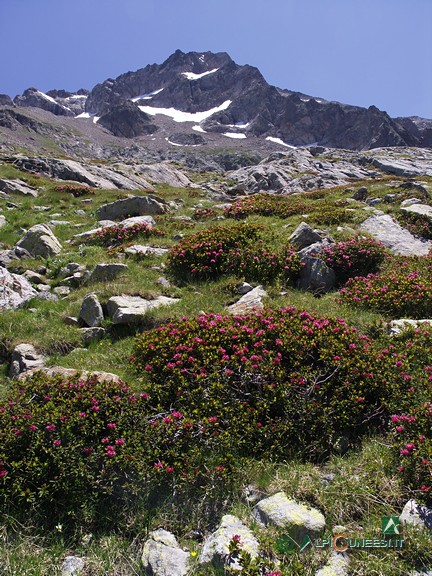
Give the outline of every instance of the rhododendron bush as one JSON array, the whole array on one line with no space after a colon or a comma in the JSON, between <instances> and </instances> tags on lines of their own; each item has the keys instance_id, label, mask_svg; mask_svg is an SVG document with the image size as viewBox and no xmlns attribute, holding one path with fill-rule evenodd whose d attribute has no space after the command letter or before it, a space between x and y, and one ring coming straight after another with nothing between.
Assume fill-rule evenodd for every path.
<instances>
[{"instance_id":1,"label":"rhododendron bush","mask_svg":"<svg viewBox=\"0 0 432 576\"><path fill-rule=\"evenodd\" d=\"M295 279L301 270L301 260L289 244L283 253L276 253L266 247L260 236L262 231L259 226L247 224L238 224L233 226L213 226L195 234L186 237L170 250L168 257L168 268L172 275L180 279L193 280L215 279L224 274L240 274L251 280L266 281L282 276L288 281Z\"/></svg>"},{"instance_id":2,"label":"rhododendron bush","mask_svg":"<svg viewBox=\"0 0 432 576\"><path fill-rule=\"evenodd\" d=\"M432 257L413 257L411 258L393 258L385 268L379 273L350 279L340 293L342 301L347 303L365 307L398 318L406 317L411 318L429 318L432 314Z\"/></svg>"},{"instance_id":3,"label":"rhododendron bush","mask_svg":"<svg viewBox=\"0 0 432 576\"><path fill-rule=\"evenodd\" d=\"M281 195L263 194L258 194L251 196L242 198L223 210L225 216L236 219L244 219L250 215L254 214L264 216L274 216L282 218L287 218L297 214L303 214L312 211L314 208L300 200Z\"/></svg>"},{"instance_id":4,"label":"rhododendron bush","mask_svg":"<svg viewBox=\"0 0 432 576\"><path fill-rule=\"evenodd\" d=\"M319 318L291 307L277 311L268 310L255 315L235 317L219 315L207 315L166 325L138 337L132 363L137 370L146 375L148 390L160 409L168 405L180 411L188 411L200 418L211 418L218 422L221 442L225 442L228 450L235 449L239 454L283 458L293 454L319 458L342 446L358 441L362 434L385 426L388 419L388 403L402 398L410 384L405 377L405 364L400 366L376 349L371 341L341 319Z\"/></svg>"}]
</instances>

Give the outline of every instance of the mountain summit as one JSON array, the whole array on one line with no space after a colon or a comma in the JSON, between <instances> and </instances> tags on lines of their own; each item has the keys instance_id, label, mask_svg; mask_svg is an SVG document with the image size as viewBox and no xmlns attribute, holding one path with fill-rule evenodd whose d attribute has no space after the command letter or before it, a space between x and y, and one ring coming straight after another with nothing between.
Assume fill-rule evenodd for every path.
<instances>
[{"instance_id":1,"label":"mountain summit","mask_svg":"<svg viewBox=\"0 0 432 576\"><path fill-rule=\"evenodd\" d=\"M359 150L390 146L413 146L426 147L432 145L432 121L419 118L403 118L393 119L386 113L373 106L366 108L333 102L269 85L258 69L252 66L236 64L227 53L197 52L186 53L178 50L161 64L152 64L133 72L127 72L114 79L110 78L97 85L88 93L82 90L74 95L57 89L45 94L33 88L16 97L13 104L22 107L38 107L59 116L90 118L115 136L129 139L148 136L158 131L160 124L169 120L175 129L181 132L180 142L196 145L205 144L205 136L198 138L196 132L218 135L241 140L257 138L292 147L314 145Z\"/></svg>"}]
</instances>

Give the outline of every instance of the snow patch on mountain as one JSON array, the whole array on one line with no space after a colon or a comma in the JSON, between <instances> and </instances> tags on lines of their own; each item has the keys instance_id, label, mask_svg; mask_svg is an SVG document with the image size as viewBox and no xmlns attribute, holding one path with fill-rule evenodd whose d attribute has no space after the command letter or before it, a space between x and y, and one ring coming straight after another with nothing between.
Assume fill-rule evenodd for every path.
<instances>
[{"instance_id":1,"label":"snow patch on mountain","mask_svg":"<svg viewBox=\"0 0 432 576\"><path fill-rule=\"evenodd\" d=\"M147 106L139 106L139 109L143 112L153 116L159 114L165 115L171 117L176 122L194 122L198 123L208 118L215 113L221 111L226 110L232 102L231 100L227 100L219 106L206 111L191 113L178 110L172 108L163 108Z\"/></svg>"},{"instance_id":2,"label":"snow patch on mountain","mask_svg":"<svg viewBox=\"0 0 432 576\"><path fill-rule=\"evenodd\" d=\"M203 133L207 133L201 126L197 125L196 125L192 127L192 130Z\"/></svg>"},{"instance_id":3,"label":"snow patch on mountain","mask_svg":"<svg viewBox=\"0 0 432 576\"><path fill-rule=\"evenodd\" d=\"M148 99L152 99L153 97L154 96L163 91L164 88L162 88L149 93L145 94L129 99L133 102L136 102L142 99L144 100Z\"/></svg>"},{"instance_id":4,"label":"snow patch on mountain","mask_svg":"<svg viewBox=\"0 0 432 576\"><path fill-rule=\"evenodd\" d=\"M235 139L245 139L246 137L246 135L241 133L223 133L224 136Z\"/></svg>"},{"instance_id":5,"label":"snow patch on mountain","mask_svg":"<svg viewBox=\"0 0 432 576\"><path fill-rule=\"evenodd\" d=\"M184 76L189 80L197 80L203 77L216 72L220 69L218 68L199 74L194 73L190 72L186 72L180 73Z\"/></svg>"},{"instance_id":6,"label":"snow patch on mountain","mask_svg":"<svg viewBox=\"0 0 432 576\"><path fill-rule=\"evenodd\" d=\"M279 144L292 149L294 149L297 147L284 143L281 139L273 137L266 137L266 140Z\"/></svg>"}]
</instances>

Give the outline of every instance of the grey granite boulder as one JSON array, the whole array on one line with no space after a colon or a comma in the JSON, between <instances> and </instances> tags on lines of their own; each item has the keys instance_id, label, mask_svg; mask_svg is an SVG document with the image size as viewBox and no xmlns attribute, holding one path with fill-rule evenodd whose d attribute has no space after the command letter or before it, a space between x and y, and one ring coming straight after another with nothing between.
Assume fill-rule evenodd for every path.
<instances>
[{"instance_id":1,"label":"grey granite boulder","mask_svg":"<svg viewBox=\"0 0 432 576\"><path fill-rule=\"evenodd\" d=\"M38 294L33 288L28 280L24 276L10 273L6 268L0 266L0 311L4 309L15 309Z\"/></svg>"},{"instance_id":2,"label":"grey granite boulder","mask_svg":"<svg viewBox=\"0 0 432 576\"><path fill-rule=\"evenodd\" d=\"M245 526L238 518L232 515L226 515L221 518L221 523L217 530L206 539L199 559L200 564L212 563L213 565L220 566L226 563L229 555L229 544L234 536L240 536L240 547L247 552L253 557L257 556L259 552L259 544L257 540L250 529ZM240 569L239 564L235 561L229 565L231 569Z\"/></svg>"},{"instance_id":3,"label":"grey granite boulder","mask_svg":"<svg viewBox=\"0 0 432 576\"><path fill-rule=\"evenodd\" d=\"M418 256L427 255L432 245L430 241L423 240L415 238L410 232L401 226L388 215L374 215L365 220L359 227L361 231L367 232L391 250L395 254L410 256Z\"/></svg>"},{"instance_id":4,"label":"grey granite boulder","mask_svg":"<svg viewBox=\"0 0 432 576\"><path fill-rule=\"evenodd\" d=\"M132 197L123 199L101 206L97 211L97 219L102 220L107 219L116 221L135 216L161 214L165 213L168 209L166 202L162 199L151 196L134 196Z\"/></svg>"},{"instance_id":5,"label":"grey granite boulder","mask_svg":"<svg viewBox=\"0 0 432 576\"><path fill-rule=\"evenodd\" d=\"M44 362L45 360L43 356L37 352L33 345L28 343L23 343L16 346L12 354L9 376L11 378L17 378L22 373L32 369L35 370L44 366Z\"/></svg>"},{"instance_id":6,"label":"grey granite boulder","mask_svg":"<svg viewBox=\"0 0 432 576\"><path fill-rule=\"evenodd\" d=\"M188 572L188 565L190 553L181 549L174 535L166 530L158 529L150 534L150 538L145 543L141 559L146 576L185 576Z\"/></svg>"},{"instance_id":7,"label":"grey granite boulder","mask_svg":"<svg viewBox=\"0 0 432 576\"><path fill-rule=\"evenodd\" d=\"M322 513L315 509L299 504L293 500L288 499L285 493L279 492L270 497L258 502L253 509L252 514L259 524L264 526L273 525L279 527L283 527L288 533L291 538L300 543L307 534L310 538L318 537L325 527L325 519Z\"/></svg>"},{"instance_id":8,"label":"grey granite boulder","mask_svg":"<svg viewBox=\"0 0 432 576\"><path fill-rule=\"evenodd\" d=\"M81 328L81 337L83 344L87 346L93 342L97 342L104 338L106 333L106 329L101 327L91 327L87 328Z\"/></svg>"},{"instance_id":9,"label":"grey granite boulder","mask_svg":"<svg viewBox=\"0 0 432 576\"><path fill-rule=\"evenodd\" d=\"M334 270L328 267L322 259L308 256L301 258L304 264L302 268L298 282L298 288L318 294L327 293L335 287L336 280Z\"/></svg>"},{"instance_id":10,"label":"grey granite boulder","mask_svg":"<svg viewBox=\"0 0 432 576\"><path fill-rule=\"evenodd\" d=\"M103 311L100 303L96 294L94 293L88 293L85 297L82 303L81 309L79 314L79 318L86 326L91 327L96 327L100 325L104 318Z\"/></svg>"},{"instance_id":11,"label":"grey granite boulder","mask_svg":"<svg viewBox=\"0 0 432 576\"><path fill-rule=\"evenodd\" d=\"M288 240L288 242L292 243L298 250L302 249L312 244L319 242L322 240L321 236L306 223L302 222L291 235Z\"/></svg>"},{"instance_id":12,"label":"grey granite boulder","mask_svg":"<svg viewBox=\"0 0 432 576\"><path fill-rule=\"evenodd\" d=\"M37 257L39 256L45 258L57 254L61 251L62 247L59 241L48 226L43 224L37 224L29 229L21 240L17 244L17 246L23 248L29 252L32 256Z\"/></svg>"},{"instance_id":13,"label":"grey granite boulder","mask_svg":"<svg viewBox=\"0 0 432 576\"><path fill-rule=\"evenodd\" d=\"M108 301L107 307L108 309L108 313L114 324L122 324L137 323L141 321L146 313L151 310L160 306L170 305L179 301L177 299L160 296L151 300L147 300L139 296L122 295L111 297Z\"/></svg>"},{"instance_id":14,"label":"grey granite boulder","mask_svg":"<svg viewBox=\"0 0 432 576\"><path fill-rule=\"evenodd\" d=\"M154 256L159 257L165 255L170 250L163 248L157 247L153 247L146 245L142 245L137 244L129 246L125 249L125 253L129 255L144 256Z\"/></svg>"}]
</instances>

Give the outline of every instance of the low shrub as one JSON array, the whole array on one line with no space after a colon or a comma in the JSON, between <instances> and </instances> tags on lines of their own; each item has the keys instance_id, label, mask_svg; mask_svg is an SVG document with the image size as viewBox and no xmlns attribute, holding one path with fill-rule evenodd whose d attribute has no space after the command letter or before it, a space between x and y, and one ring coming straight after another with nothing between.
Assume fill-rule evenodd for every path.
<instances>
[{"instance_id":1,"label":"low shrub","mask_svg":"<svg viewBox=\"0 0 432 576\"><path fill-rule=\"evenodd\" d=\"M252 196L242 198L231 205L224 210L224 216L236 219L246 219L249 215L274 216L282 218L287 218L299 214L309 213L314 208L300 200L285 196L280 195L262 194L257 194Z\"/></svg>"},{"instance_id":2,"label":"low shrub","mask_svg":"<svg viewBox=\"0 0 432 576\"><path fill-rule=\"evenodd\" d=\"M131 226L125 227L121 224L113 226L108 226L103 228L99 231L94 233L88 241L112 247L119 247L125 242L127 242L138 237L148 238L151 236L163 236L164 232L145 223L138 223Z\"/></svg>"},{"instance_id":3,"label":"low shrub","mask_svg":"<svg viewBox=\"0 0 432 576\"><path fill-rule=\"evenodd\" d=\"M268 249L260 238L261 229L257 226L248 224L238 224L233 226L214 226L182 239L179 243L171 249L168 255L168 268L171 274L178 278L187 280L191 279L195 280L216 279L222 275L235 273L252 280L263 281L268 281L282 275L288 280L293 280L298 274L301 268L301 262L296 253L288 246L283 254L277 254Z\"/></svg>"},{"instance_id":4,"label":"low shrub","mask_svg":"<svg viewBox=\"0 0 432 576\"><path fill-rule=\"evenodd\" d=\"M201 420L218 423L219 439L227 454L234 453L243 456L285 458L290 455L319 458L358 441L364 433L385 427L389 415L390 385L393 399L401 398L409 385L398 367L384 355L379 355L368 338L349 326L343 319L319 318L291 307L277 311L266 310L255 315L239 317L207 315L166 325L138 336L131 362L138 373L145 374L146 388L161 411L168 405L181 412L187 411Z\"/></svg>"},{"instance_id":5,"label":"low shrub","mask_svg":"<svg viewBox=\"0 0 432 576\"><path fill-rule=\"evenodd\" d=\"M151 411L149 396L145 393L136 394L124 383L101 382L96 377L89 380L50 378L40 372L25 382L14 382L0 408L0 499L5 509L28 509L29 505L47 513L49 520L56 522L61 515L65 521L90 522L107 518L111 523L119 521L121 509L138 494L144 494L151 485L169 482L176 484L199 482L203 474L209 474L209 480L222 475L224 468L218 461L212 466L213 445L216 440L211 436L212 426L188 419L178 412L167 410L162 413ZM201 465L204 458L207 466L205 472Z\"/></svg>"},{"instance_id":6,"label":"low shrub","mask_svg":"<svg viewBox=\"0 0 432 576\"><path fill-rule=\"evenodd\" d=\"M425 215L410 213L403 212L396 215L396 216L401 225L410 231L414 235L428 240L432 239L432 222L430 218Z\"/></svg>"},{"instance_id":7,"label":"low shrub","mask_svg":"<svg viewBox=\"0 0 432 576\"><path fill-rule=\"evenodd\" d=\"M365 276L371 273L377 272L388 254L386 247L381 243L371 238L357 236L349 240L333 244L323 250L320 256L328 266L334 270L338 284L343 284L350 278L357 276Z\"/></svg>"},{"instance_id":8,"label":"low shrub","mask_svg":"<svg viewBox=\"0 0 432 576\"><path fill-rule=\"evenodd\" d=\"M420 501L432 505L432 402L426 401L407 412L394 414L391 418L393 431L393 445L395 449L398 463L397 468L407 486L415 492L415 498ZM432 371L432 367L430 367L429 375Z\"/></svg>"},{"instance_id":9,"label":"low shrub","mask_svg":"<svg viewBox=\"0 0 432 576\"><path fill-rule=\"evenodd\" d=\"M355 212L336 205L331 206L327 205L323 205L318 209L316 209L311 213L308 221L315 223L320 226L341 225L351 222L356 218Z\"/></svg>"},{"instance_id":10,"label":"low shrub","mask_svg":"<svg viewBox=\"0 0 432 576\"><path fill-rule=\"evenodd\" d=\"M81 185L83 186L77 185L68 184L64 185L59 185L54 188L54 192L64 192L72 194L75 197L79 197L85 195L94 195L94 189L88 186Z\"/></svg>"},{"instance_id":11,"label":"low shrub","mask_svg":"<svg viewBox=\"0 0 432 576\"><path fill-rule=\"evenodd\" d=\"M204 221L213 219L217 216L217 212L212 208L198 208L194 210L193 216L192 216L194 220L199 221Z\"/></svg>"},{"instance_id":12,"label":"low shrub","mask_svg":"<svg viewBox=\"0 0 432 576\"><path fill-rule=\"evenodd\" d=\"M356 277L349 280L340 292L342 302L364 307L393 317L422 318L429 318L432 313L432 282L431 273L432 259L428 257L418 258L405 259L392 259L384 270L377 274L370 274L365 277Z\"/></svg>"}]
</instances>

